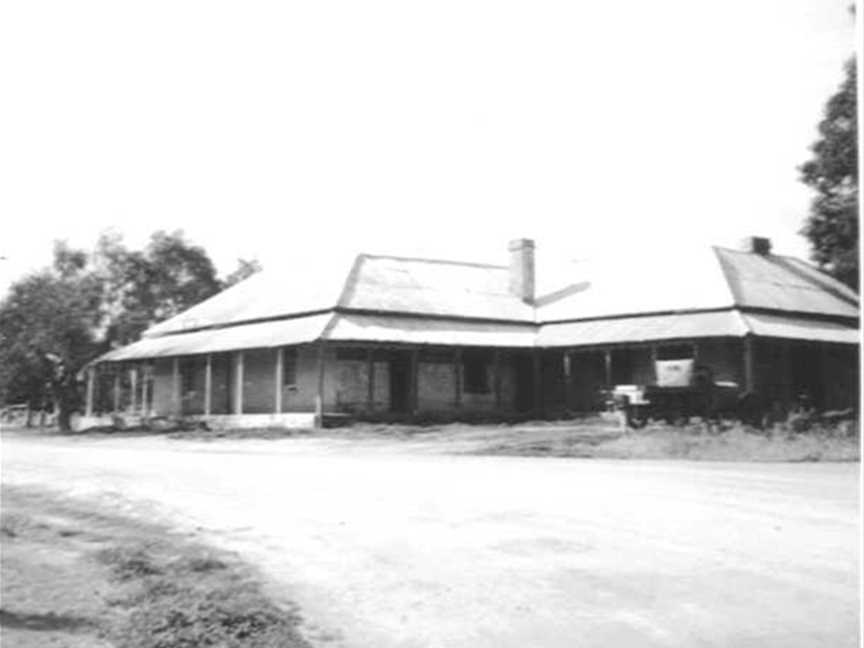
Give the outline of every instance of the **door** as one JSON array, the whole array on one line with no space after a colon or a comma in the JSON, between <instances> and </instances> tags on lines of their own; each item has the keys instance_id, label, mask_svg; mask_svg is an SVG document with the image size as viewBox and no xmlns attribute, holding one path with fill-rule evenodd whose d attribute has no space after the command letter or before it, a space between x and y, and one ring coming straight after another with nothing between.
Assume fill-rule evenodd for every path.
<instances>
[{"instance_id":1,"label":"door","mask_svg":"<svg viewBox=\"0 0 864 648\"><path fill-rule=\"evenodd\" d=\"M409 352L401 351L395 351L390 353L389 362L389 383L390 411L394 413L408 413L410 408L411 378L411 358Z\"/></svg>"}]
</instances>

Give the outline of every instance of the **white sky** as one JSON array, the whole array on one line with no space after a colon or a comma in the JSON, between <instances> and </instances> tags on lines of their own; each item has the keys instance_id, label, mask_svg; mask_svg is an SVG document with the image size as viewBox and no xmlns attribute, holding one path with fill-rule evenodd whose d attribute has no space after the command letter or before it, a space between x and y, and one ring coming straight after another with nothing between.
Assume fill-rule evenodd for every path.
<instances>
[{"instance_id":1,"label":"white sky","mask_svg":"<svg viewBox=\"0 0 864 648\"><path fill-rule=\"evenodd\" d=\"M726 0L722 2L616 0L612 2L408 1L147 2L6 0L0 10L0 252L0 292L22 273L49 263L53 238L90 248L103 228L115 227L138 247L153 230L183 228L228 273L239 256L258 258L265 263L355 250L505 263L508 238L535 237L539 251L580 259L607 250L653 247L673 237L682 244L733 244L748 234L770 235L778 252L806 256L806 242L797 234L811 195L798 181L796 167L807 158L825 102L842 80L842 63L854 51L854 27L847 0Z\"/></svg>"}]
</instances>

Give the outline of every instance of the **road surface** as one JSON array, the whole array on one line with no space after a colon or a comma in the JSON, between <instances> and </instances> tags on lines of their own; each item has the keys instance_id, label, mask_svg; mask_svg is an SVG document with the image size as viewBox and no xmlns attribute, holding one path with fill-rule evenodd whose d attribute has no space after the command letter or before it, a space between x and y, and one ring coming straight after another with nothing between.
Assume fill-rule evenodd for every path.
<instances>
[{"instance_id":1,"label":"road surface","mask_svg":"<svg viewBox=\"0 0 864 648\"><path fill-rule=\"evenodd\" d=\"M2 478L8 484L36 484L98 501L119 512L165 521L221 547L238 551L270 576L273 594L300 604L310 638L322 646L482 648L612 646L783 646L856 646L859 633L859 464L757 464L615 461L506 457L449 456L404 444L312 439L207 442L146 437L27 437L6 433L2 440Z\"/></svg>"}]
</instances>

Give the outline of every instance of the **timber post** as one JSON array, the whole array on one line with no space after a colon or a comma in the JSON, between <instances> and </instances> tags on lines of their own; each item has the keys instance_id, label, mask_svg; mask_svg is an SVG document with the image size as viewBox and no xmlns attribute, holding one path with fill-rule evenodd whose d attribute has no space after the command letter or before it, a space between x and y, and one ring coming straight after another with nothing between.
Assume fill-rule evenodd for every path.
<instances>
[{"instance_id":1,"label":"timber post","mask_svg":"<svg viewBox=\"0 0 864 648\"><path fill-rule=\"evenodd\" d=\"M137 395L138 366L137 364L129 370L130 384L130 405L129 410L132 415L136 414L137 404Z\"/></svg>"},{"instance_id":2,"label":"timber post","mask_svg":"<svg viewBox=\"0 0 864 648\"><path fill-rule=\"evenodd\" d=\"M751 393L755 391L755 378L754 345L753 338L750 334L744 337L743 363L744 373L744 382L745 392Z\"/></svg>"},{"instance_id":3,"label":"timber post","mask_svg":"<svg viewBox=\"0 0 864 648\"><path fill-rule=\"evenodd\" d=\"M113 413L115 414L119 413L120 409L120 392L121 388L120 379L121 373L119 369L115 369L114 373L113 392Z\"/></svg>"},{"instance_id":4,"label":"timber post","mask_svg":"<svg viewBox=\"0 0 864 648\"><path fill-rule=\"evenodd\" d=\"M501 384L501 351L497 347L493 352L493 379L494 399L496 412L500 413L502 403Z\"/></svg>"},{"instance_id":5,"label":"timber post","mask_svg":"<svg viewBox=\"0 0 864 648\"><path fill-rule=\"evenodd\" d=\"M233 414L239 415L243 414L244 386L245 379L244 374L244 355L243 351L236 351L234 357L234 373Z\"/></svg>"},{"instance_id":6,"label":"timber post","mask_svg":"<svg viewBox=\"0 0 864 648\"><path fill-rule=\"evenodd\" d=\"M533 411L536 416L542 415L544 409L542 401L543 392L542 385L542 376L540 352L535 348L532 353L532 372L533 394Z\"/></svg>"},{"instance_id":7,"label":"timber post","mask_svg":"<svg viewBox=\"0 0 864 648\"><path fill-rule=\"evenodd\" d=\"M418 370L418 357L419 353L417 348L413 348L410 352L409 373L409 412L412 417L416 415L419 407L419 393Z\"/></svg>"},{"instance_id":8,"label":"timber post","mask_svg":"<svg viewBox=\"0 0 864 648\"><path fill-rule=\"evenodd\" d=\"M279 415L282 411L282 406L284 379L284 347L278 347L276 350L274 384L274 413Z\"/></svg>"},{"instance_id":9,"label":"timber post","mask_svg":"<svg viewBox=\"0 0 864 648\"><path fill-rule=\"evenodd\" d=\"M565 407L569 414L572 409L572 403L571 403L573 388L573 372L572 351L564 351L562 365L563 365L564 381L565 395L564 399Z\"/></svg>"},{"instance_id":10,"label":"timber post","mask_svg":"<svg viewBox=\"0 0 864 648\"><path fill-rule=\"evenodd\" d=\"M208 416L212 413L212 354L207 354L206 359L205 371L204 402L204 414Z\"/></svg>"},{"instance_id":11,"label":"timber post","mask_svg":"<svg viewBox=\"0 0 864 648\"><path fill-rule=\"evenodd\" d=\"M181 402L181 390L179 364L179 357L175 356L172 360L172 410L175 415L180 415L182 411Z\"/></svg>"},{"instance_id":12,"label":"timber post","mask_svg":"<svg viewBox=\"0 0 864 648\"><path fill-rule=\"evenodd\" d=\"M88 417L92 417L94 408L94 398L95 368L91 366L87 371L86 395L85 414Z\"/></svg>"},{"instance_id":13,"label":"timber post","mask_svg":"<svg viewBox=\"0 0 864 648\"><path fill-rule=\"evenodd\" d=\"M319 429L324 427L325 378L326 345L324 340L320 340L318 344L318 372L315 402L314 427Z\"/></svg>"},{"instance_id":14,"label":"timber post","mask_svg":"<svg viewBox=\"0 0 864 648\"><path fill-rule=\"evenodd\" d=\"M604 351L604 375L605 387L609 390L612 386L612 355L611 350L608 349Z\"/></svg>"},{"instance_id":15,"label":"timber post","mask_svg":"<svg viewBox=\"0 0 864 648\"><path fill-rule=\"evenodd\" d=\"M462 349L456 348L453 355L453 372L454 394L454 406L457 410L461 408L462 404L462 362L463 360Z\"/></svg>"},{"instance_id":16,"label":"timber post","mask_svg":"<svg viewBox=\"0 0 864 648\"><path fill-rule=\"evenodd\" d=\"M374 411L375 403L375 374L374 351L371 347L367 351L367 410L370 414Z\"/></svg>"}]
</instances>

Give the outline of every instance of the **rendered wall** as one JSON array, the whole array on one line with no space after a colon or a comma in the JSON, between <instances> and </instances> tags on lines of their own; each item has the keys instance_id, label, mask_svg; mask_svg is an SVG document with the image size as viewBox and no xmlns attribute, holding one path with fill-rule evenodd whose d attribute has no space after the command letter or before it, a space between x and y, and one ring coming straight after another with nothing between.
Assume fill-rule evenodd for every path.
<instances>
[{"instance_id":1,"label":"rendered wall","mask_svg":"<svg viewBox=\"0 0 864 648\"><path fill-rule=\"evenodd\" d=\"M243 351L243 414L267 414L275 412L276 360L277 349L259 349Z\"/></svg>"},{"instance_id":2,"label":"rendered wall","mask_svg":"<svg viewBox=\"0 0 864 648\"><path fill-rule=\"evenodd\" d=\"M188 356L180 359L181 393L181 407L183 415L203 414L205 405L205 384L206 356Z\"/></svg>"},{"instance_id":3,"label":"rendered wall","mask_svg":"<svg viewBox=\"0 0 864 648\"><path fill-rule=\"evenodd\" d=\"M233 384L232 377L232 354L226 353L212 354L211 359L212 384L211 391L211 414L230 414L232 411Z\"/></svg>"},{"instance_id":4,"label":"rendered wall","mask_svg":"<svg viewBox=\"0 0 864 648\"><path fill-rule=\"evenodd\" d=\"M173 362L173 358L159 358L154 361L153 370L153 414L156 416L168 416L178 414L177 409L177 402L174 395Z\"/></svg>"}]
</instances>

